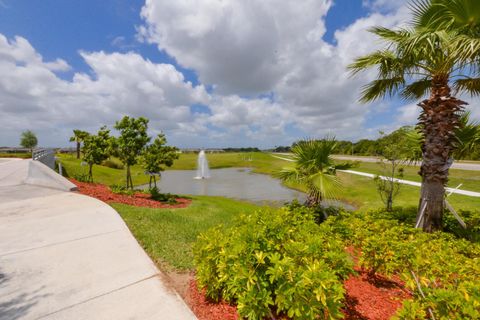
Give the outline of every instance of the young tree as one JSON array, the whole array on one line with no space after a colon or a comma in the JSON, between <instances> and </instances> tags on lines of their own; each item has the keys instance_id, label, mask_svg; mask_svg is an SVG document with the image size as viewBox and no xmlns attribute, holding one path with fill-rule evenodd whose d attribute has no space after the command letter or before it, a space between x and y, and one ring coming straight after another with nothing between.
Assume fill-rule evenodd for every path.
<instances>
[{"instance_id":1,"label":"young tree","mask_svg":"<svg viewBox=\"0 0 480 320\"><path fill-rule=\"evenodd\" d=\"M146 172L146 173L150 175L149 186L151 189L152 185L152 180L155 188L157 187L156 180L156 175L160 176L160 172L165 170L165 167L169 167L173 165L174 160L179 158L178 152L178 148L171 146L166 145L167 141L164 134L159 134L153 142L145 148L143 155L143 166Z\"/></svg>"},{"instance_id":2,"label":"young tree","mask_svg":"<svg viewBox=\"0 0 480 320\"><path fill-rule=\"evenodd\" d=\"M81 144L89 135L89 133L88 132L76 129L73 130L74 135L68 140L71 142L76 142L76 151L77 159L80 159Z\"/></svg>"},{"instance_id":3,"label":"young tree","mask_svg":"<svg viewBox=\"0 0 480 320\"><path fill-rule=\"evenodd\" d=\"M93 182L93 173L92 169L94 164L100 164L109 157L110 135L109 136L110 131L104 126L100 128L100 129L96 135L89 135L84 138L83 155L83 160L89 165L89 169L88 176L90 182Z\"/></svg>"},{"instance_id":4,"label":"young tree","mask_svg":"<svg viewBox=\"0 0 480 320\"><path fill-rule=\"evenodd\" d=\"M378 141L379 154L382 158L379 162L382 168L382 177L378 176L375 177L375 183L380 196L386 207L387 211L392 211L393 207L393 201L400 191L402 185L395 179L403 177L403 165L410 161L415 161L421 157L418 152L420 145L417 140L411 138L412 134L415 134L415 129L411 127L405 126L387 135L380 131L381 137Z\"/></svg>"},{"instance_id":5,"label":"young tree","mask_svg":"<svg viewBox=\"0 0 480 320\"><path fill-rule=\"evenodd\" d=\"M38 140L36 136L31 130L28 130L23 132L22 131L20 145L25 148L31 149L30 150L30 152L33 153L33 148L35 148L37 146L38 142Z\"/></svg>"},{"instance_id":6,"label":"young tree","mask_svg":"<svg viewBox=\"0 0 480 320\"><path fill-rule=\"evenodd\" d=\"M116 154L125 166L126 168L126 188L133 188L133 182L131 176L131 167L137 163L139 156L151 138L147 134L148 124L149 120L142 117L136 119L132 117L124 116L121 120L116 122L114 128L120 131L120 136L115 139L115 144Z\"/></svg>"},{"instance_id":7,"label":"young tree","mask_svg":"<svg viewBox=\"0 0 480 320\"><path fill-rule=\"evenodd\" d=\"M451 95L451 86L457 94L463 92L475 95L480 95L480 44L478 37L480 26L480 0L417 0L412 3L413 11L413 27L395 30L379 27L370 30L387 43L385 48L358 59L349 67L355 73L374 67L378 70L378 78L364 87L360 101L367 102L399 93L405 99L420 99L429 93L429 97L418 104L421 109L418 126L421 130L423 141L422 145L423 159L420 172L422 183L417 220L426 232L430 232L441 229L444 209L445 185L448 179L448 172L453 160L451 156L455 148L455 130L461 126L459 113L466 103Z\"/></svg>"},{"instance_id":8,"label":"young tree","mask_svg":"<svg viewBox=\"0 0 480 320\"><path fill-rule=\"evenodd\" d=\"M336 169L347 169L352 167L351 163L335 164L331 157L336 147L336 141L332 138L327 138L323 140L313 140L313 139L298 141L292 146L291 151L293 153L294 167L283 168L277 175L282 181L291 181L305 185L307 189L308 197L307 195L306 206L315 207L319 205L323 199L334 197L340 183L336 175Z\"/></svg>"}]
</instances>

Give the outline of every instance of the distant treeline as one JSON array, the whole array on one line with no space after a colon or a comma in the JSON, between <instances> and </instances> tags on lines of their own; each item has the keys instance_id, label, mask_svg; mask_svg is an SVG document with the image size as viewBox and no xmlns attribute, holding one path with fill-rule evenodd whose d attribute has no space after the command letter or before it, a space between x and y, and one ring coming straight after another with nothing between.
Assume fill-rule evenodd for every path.
<instances>
[{"instance_id":1,"label":"distant treeline","mask_svg":"<svg viewBox=\"0 0 480 320\"><path fill-rule=\"evenodd\" d=\"M390 135L392 135L399 131L414 131L414 127L403 127L388 135L384 135L376 140L362 139L356 142L341 140L337 141L336 154L351 155L374 156L382 156L383 152L382 148L388 140ZM458 160L480 160L480 138L478 135L480 132L480 127L476 124L470 124L456 134L459 140L457 149L453 157ZM290 152L292 146L279 146L273 149L274 152ZM472 132L476 126L476 133ZM294 146L295 142L291 145Z\"/></svg>"},{"instance_id":2,"label":"distant treeline","mask_svg":"<svg viewBox=\"0 0 480 320\"><path fill-rule=\"evenodd\" d=\"M260 150L256 147L245 147L243 148L223 148L223 151L228 152L260 152Z\"/></svg>"}]
</instances>

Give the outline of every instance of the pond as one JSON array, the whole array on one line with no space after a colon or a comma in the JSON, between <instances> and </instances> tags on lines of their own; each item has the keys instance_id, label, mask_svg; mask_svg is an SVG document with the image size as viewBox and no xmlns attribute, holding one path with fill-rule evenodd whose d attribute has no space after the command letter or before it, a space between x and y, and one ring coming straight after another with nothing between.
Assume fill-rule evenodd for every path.
<instances>
[{"instance_id":1,"label":"pond","mask_svg":"<svg viewBox=\"0 0 480 320\"><path fill-rule=\"evenodd\" d=\"M252 173L250 168L226 168L224 169L210 169L210 179L193 179L196 175L196 170L170 170L162 172L161 181L157 181L157 185L162 193L184 194L191 195L199 195L220 196L259 203L277 204L281 205L286 202L296 199L302 202L305 200L305 194L301 192L287 188L281 185L280 181L267 175ZM141 186L141 188L149 187L148 185Z\"/></svg>"},{"instance_id":2,"label":"pond","mask_svg":"<svg viewBox=\"0 0 480 320\"><path fill-rule=\"evenodd\" d=\"M296 199L302 203L305 201L306 197L305 193L290 189L282 185L280 181L267 175L253 173L250 168L227 168L223 169L214 169L210 170L210 178L197 180L193 178L196 176L196 170L170 170L162 172L161 181L156 183L162 193L167 193L193 195L199 195L220 196L263 204L276 205L282 205L286 202ZM335 202L330 202L329 205L337 205L348 206L343 204ZM144 185L139 188L145 188L149 185Z\"/></svg>"}]
</instances>

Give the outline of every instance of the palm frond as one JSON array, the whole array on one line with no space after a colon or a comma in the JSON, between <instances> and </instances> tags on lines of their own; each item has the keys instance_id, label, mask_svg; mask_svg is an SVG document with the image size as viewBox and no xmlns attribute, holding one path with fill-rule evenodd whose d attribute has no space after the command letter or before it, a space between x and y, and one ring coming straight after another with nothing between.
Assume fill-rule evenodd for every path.
<instances>
[{"instance_id":1,"label":"palm frond","mask_svg":"<svg viewBox=\"0 0 480 320\"><path fill-rule=\"evenodd\" d=\"M336 175L328 174L324 172L317 172L317 173L309 177L309 181L311 184L321 196L322 199L337 199L337 196L341 190L341 183L339 179Z\"/></svg>"},{"instance_id":2,"label":"palm frond","mask_svg":"<svg viewBox=\"0 0 480 320\"><path fill-rule=\"evenodd\" d=\"M363 87L361 93L360 101L364 103L377 100L385 97L386 96L392 97L404 86L405 82L404 77L397 77L393 78L378 79L373 81Z\"/></svg>"},{"instance_id":3,"label":"palm frond","mask_svg":"<svg viewBox=\"0 0 480 320\"><path fill-rule=\"evenodd\" d=\"M417 100L422 97L426 95L429 91L431 87L431 79L429 78L424 78L409 84L405 86L401 93L401 96L406 100Z\"/></svg>"},{"instance_id":4,"label":"palm frond","mask_svg":"<svg viewBox=\"0 0 480 320\"><path fill-rule=\"evenodd\" d=\"M461 62L471 63L471 62L475 63L475 60L480 57L480 36L473 37L468 35L458 35L453 39L451 47L452 47L452 54L458 57Z\"/></svg>"},{"instance_id":5,"label":"palm frond","mask_svg":"<svg viewBox=\"0 0 480 320\"><path fill-rule=\"evenodd\" d=\"M407 29L398 29L396 30L390 29L383 27L374 27L369 29L369 32L373 33L380 37L383 40L389 43L400 43L405 40L409 37L412 31Z\"/></svg>"},{"instance_id":6,"label":"palm frond","mask_svg":"<svg viewBox=\"0 0 480 320\"><path fill-rule=\"evenodd\" d=\"M463 92L471 94L473 96L480 96L480 78L468 78L464 79L458 79L454 81L453 88L459 92Z\"/></svg>"}]
</instances>

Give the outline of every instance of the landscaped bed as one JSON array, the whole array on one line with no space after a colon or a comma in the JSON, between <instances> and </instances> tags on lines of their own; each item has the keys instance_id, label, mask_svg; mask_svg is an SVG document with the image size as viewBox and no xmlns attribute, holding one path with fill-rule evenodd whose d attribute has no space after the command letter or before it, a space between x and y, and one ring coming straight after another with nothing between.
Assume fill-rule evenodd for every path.
<instances>
[{"instance_id":1,"label":"landscaped bed","mask_svg":"<svg viewBox=\"0 0 480 320\"><path fill-rule=\"evenodd\" d=\"M346 291L344 307L342 311L345 320L386 320L390 319L402 305L403 300L411 298L411 294L408 292L400 281L396 282L380 276L372 277L368 276L367 272L363 271L359 268L355 268L359 275L351 276L344 282L344 287ZM199 320L234 320L239 319L237 308L223 301L216 303L208 300L205 295L205 290L199 290L196 280L192 279L189 284L187 292L184 298Z\"/></svg>"},{"instance_id":2,"label":"landscaped bed","mask_svg":"<svg viewBox=\"0 0 480 320\"><path fill-rule=\"evenodd\" d=\"M120 203L138 207L159 208L185 208L191 203L190 199L183 198L179 197L175 199L175 203L166 203L151 199L151 195L140 192L136 192L131 195L113 193L107 186L101 184L81 182L73 179L69 179L78 187L78 191L83 194L96 198L107 203Z\"/></svg>"}]
</instances>

